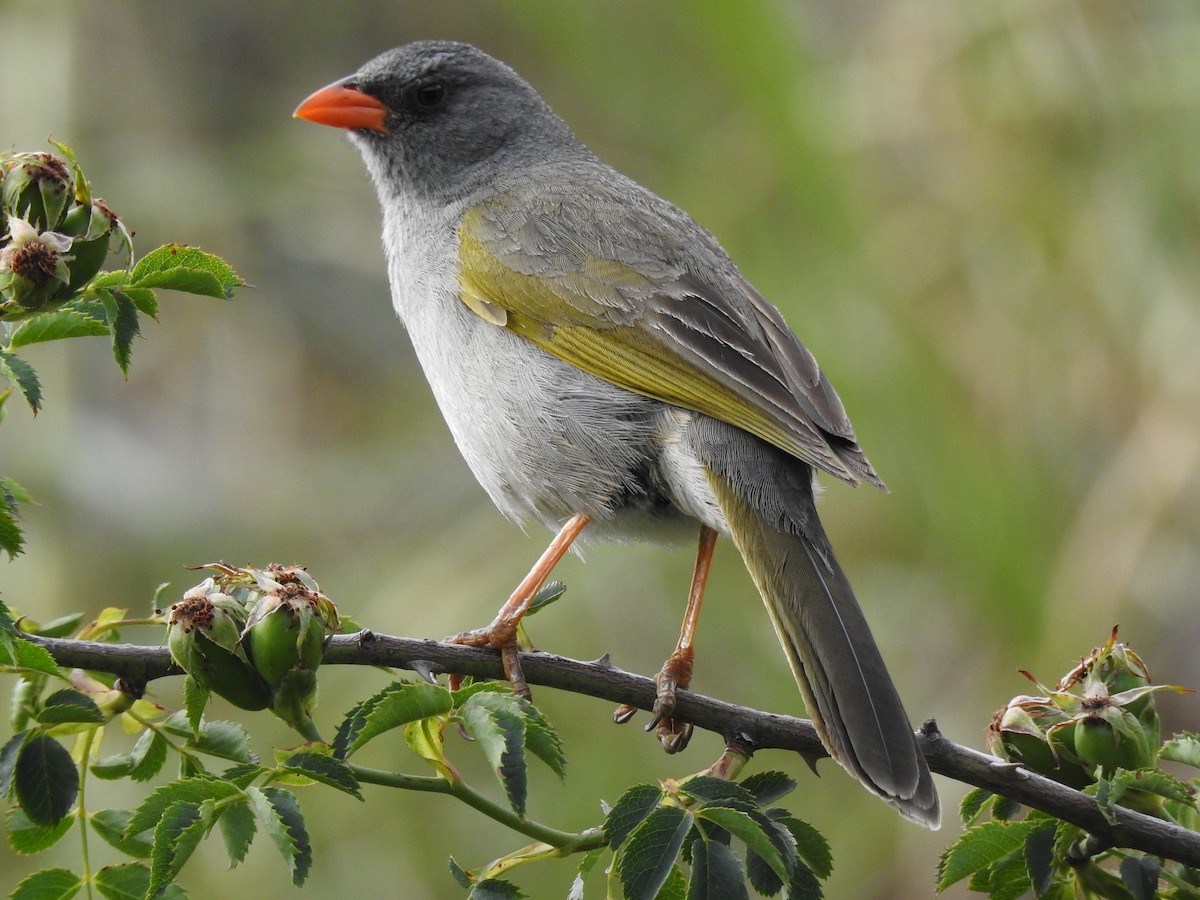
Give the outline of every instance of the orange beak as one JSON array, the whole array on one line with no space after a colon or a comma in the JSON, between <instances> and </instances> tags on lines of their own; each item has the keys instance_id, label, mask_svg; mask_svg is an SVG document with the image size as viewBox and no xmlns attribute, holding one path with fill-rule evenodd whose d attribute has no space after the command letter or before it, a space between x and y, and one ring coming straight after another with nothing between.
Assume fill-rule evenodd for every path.
<instances>
[{"instance_id":1,"label":"orange beak","mask_svg":"<svg viewBox=\"0 0 1200 900\"><path fill-rule=\"evenodd\" d=\"M389 132L384 123L388 110L382 102L366 94L351 84L343 81L329 85L313 93L300 104L292 116L321 124L346 129L367 129L385 134Z\"/></svg>"}]
</instances>

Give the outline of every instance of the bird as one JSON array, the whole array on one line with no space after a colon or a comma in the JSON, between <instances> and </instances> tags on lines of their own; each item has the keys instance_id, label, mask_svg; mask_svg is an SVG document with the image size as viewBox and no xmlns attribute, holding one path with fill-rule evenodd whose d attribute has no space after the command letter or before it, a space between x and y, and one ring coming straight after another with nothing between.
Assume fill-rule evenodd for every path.
<instances>
[{"instance_id":1,"label":"bird","mask_svg":"<svg viewBox=\"0 0 1200 900\"><path fill-rule=\"evenodd\" d=\"M774 307L750 284L714 237L682 210L596 158L526 80L505 64L470 44L420 40L380 54L354 73L311 94L294 112L295 117L345 130L362 155L382 208L382 235L392 299L449 430L472 473L503 515L519 523L540 522L556 536L489 625L451 639L498 649L513 689L528 696L517 647L517 628L534 595L576 539L671 540L698 533L697 557L679 641L659 672L652 724L667 750L681 750L691 731L673 716L676 692L692 682L695 631L716 539L731 537L760 593L819 737L833 760L907 818L933 829L940 825L939 799L926 760L858 601L817 516L813 475L818 470L850 484L884 485L860 447L843 405L814 358ZM614 717L625 722L635 709L622 706Z\"/></svg>"}]
</instances>

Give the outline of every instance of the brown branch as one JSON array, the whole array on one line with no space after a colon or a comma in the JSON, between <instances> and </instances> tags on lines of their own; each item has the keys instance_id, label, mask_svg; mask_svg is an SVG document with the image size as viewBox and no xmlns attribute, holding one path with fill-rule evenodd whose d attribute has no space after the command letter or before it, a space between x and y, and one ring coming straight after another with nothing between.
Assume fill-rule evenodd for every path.
<instances>
[{"instance_id":1,"label":"brown branch","mask_svg":"<svg viewBox=\"0 0 1200 900\"><path fill-rule=\"evenodd\" d=\"M1134 811L1117 807L1114 823L1107 822L1093 798L1019 766L957 744L942 736L931 719L921 730L921 745L932 770L949 778L991 791L1076 825L1110 846L1134 849L1200 868L1200 834ZM331 638L323 658L326 664L381 665L411 669L424 674L452 672L486 678L502 678L499 656L491 650L418 639L379 635L366 630L354 635L338 635ZM810 721L739 706L690 691L679 691L675 716L708 731L749 742L756 749L792 749L811 761L826 755ZM607 658L586 662L539 652L521 654L524 673L529 682L650 710L655 698L654 680L616 668ZM60 665L104 671L118 676L134 692L151 680L183 673L171 662L167 648L31 637L32 641L46 648Z\"/></svg>"}]
</instances>

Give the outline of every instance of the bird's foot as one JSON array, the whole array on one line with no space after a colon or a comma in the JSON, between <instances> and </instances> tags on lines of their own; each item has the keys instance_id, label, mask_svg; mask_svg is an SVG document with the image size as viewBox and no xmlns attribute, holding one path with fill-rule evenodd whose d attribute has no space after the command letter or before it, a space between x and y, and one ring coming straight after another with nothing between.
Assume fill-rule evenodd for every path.
<instances>
[{"instance_id":1,"label":"bird's foot","mask_svg":"<svg viewBox=\"0 0 1200 900\"><path fill-rule=\"evenodd\" d=\"M653 717L646 727L647 731L654 730L667 753L676 753L685 749L693 733L693 725L671 717L676 705L676 689L685 689L689 686L693 668L693 654L689 651L676 650L655 677L656 697L653 707ZM616 724L623 724L631 720L638 708L625 703L614 712L613 717Z\"/></svg>"},{"instance_id":2,"label":"bird's foot","mask_svg":"<svg viewBox=\"0 0 1200 900\"><path fill-rule=\"evenodd\" d=\"M510 621L503 618L497 618L488 626L449 637L444 640L449 643L480 647L489 647L499 650L505 676L516 694L527 699L531 699L531 692L525 679L519 658L518 635L519 621ZM449 679L450 690L458 690L461 686L463 675L450 674Z\"/></svg>"}]
</instances>

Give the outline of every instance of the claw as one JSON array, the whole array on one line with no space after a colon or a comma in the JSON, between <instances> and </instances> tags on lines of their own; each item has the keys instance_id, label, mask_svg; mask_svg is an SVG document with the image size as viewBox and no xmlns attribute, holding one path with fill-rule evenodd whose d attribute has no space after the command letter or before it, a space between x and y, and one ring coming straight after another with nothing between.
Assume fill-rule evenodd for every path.
<instances>
[{"instance_id":1,"label":"claw","mask_svg":"<svg viewBox=\"0 0 1200 900\"><path fill-rule=\"evenodd\" d=\"M615 709L613 715L613 722L620 725L628 723L638 711L638 707L628 704L624 704Z\"/></svg>"}]
</instances>

